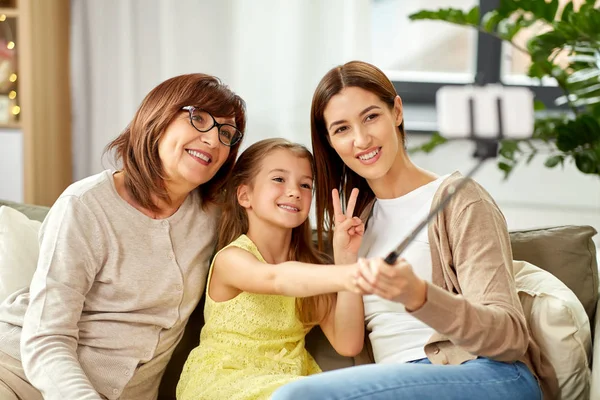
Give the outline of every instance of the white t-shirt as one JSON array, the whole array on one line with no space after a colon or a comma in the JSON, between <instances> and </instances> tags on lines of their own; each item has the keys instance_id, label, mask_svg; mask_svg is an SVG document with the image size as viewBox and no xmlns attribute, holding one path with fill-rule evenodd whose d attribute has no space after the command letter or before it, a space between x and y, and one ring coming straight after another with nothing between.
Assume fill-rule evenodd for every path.
<instances>
[{"instance_id":1,"label":"white t-shirt","mask_svg":"<svg viewBox=\"0 0 600 400\"><path fill-rule=\"evenodd\" d=\"M376 295L368 295L363 297L367 327L371 332L369 336L372 345L375 361L379 363L402 363L426 357L423 347L435 331L419 320L408 314L401 303L386 300ZM359 253L361 257L384 257L400 243L430 212L433 198L440 185L450 175L445 175L398 198L392 199L377 199L363 239ZM427 229L425 226L401 256L409 262L418 276L428 282L432 281L432 263Z\"/></svg>"}]
</instances>

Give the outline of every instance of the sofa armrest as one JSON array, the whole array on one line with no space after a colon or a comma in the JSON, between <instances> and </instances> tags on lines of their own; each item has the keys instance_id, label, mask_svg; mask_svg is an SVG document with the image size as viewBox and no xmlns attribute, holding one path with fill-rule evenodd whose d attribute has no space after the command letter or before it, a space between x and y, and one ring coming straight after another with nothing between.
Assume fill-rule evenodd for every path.
<instances>
[{"instance_id":1,"label":"sofa armrest","mask_svg":"<svg viewBox=\"0 0 600 400\"><path fill-rule=\"evenodd\" d=\"M590 399L600 399L600 311L600 299L597 305L594 324L594 335L593 339L592 360L591 384Z\"/></svg>"}]
</instances>

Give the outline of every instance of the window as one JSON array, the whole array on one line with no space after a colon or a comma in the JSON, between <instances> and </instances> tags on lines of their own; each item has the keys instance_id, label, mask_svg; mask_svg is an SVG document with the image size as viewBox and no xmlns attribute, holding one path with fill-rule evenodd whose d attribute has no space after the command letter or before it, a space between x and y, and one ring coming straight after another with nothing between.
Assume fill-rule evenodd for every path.
<instances>
[{"instance_id":1,"label":"window","mask_svg":"<svg viewBox=\"0 0 600 400\"><path fill-rule=\"evenodd\" d=\"M467 27L459 27L440 21L410 21L408 17L411 13L424 9L432 10L451 7L467 10L479 3L481 15L498 7L500 0L372 0L372 59L375 64L381 67L392 81L405 104L418 110L419 115L423 115L423 123L408 129L419 131L431 131L435 121L426 115L434 114L435 94L440 87L444 85L477 83L482 84L498 83L530 87L538 99L551 108L555 98L563 94L552 80L541 83L530 79L525 75L530 63L527 55L512 49L510 45L504 45L501 40ZM532 35L537 34L542 27L533 26L519 33L518 40L524 44ZM577 4L584 0L575 0ZM559 0L564 4L567 0Z\"/></svg>"},{"instance_id":2,"label":"window","mask_svg":"<svg viewBox=\"0 0 600 400\"><path fill-rule=\"evenodd\" d=\"M434 21L411 22L408 15L425 8L432 9L450 7L469 9L477 4L479 0L375 0L372 4L372 36L371 45L373 62L386 72L391 80L430 81L453 81L459 83L468 83L474 80L476 61L475 56L477 33L473 30Z\"/></svg>"},{"instance_id":3,"label":"window","mask_svg":"<svg viewBox=\"0 0 600 400\"><path fill-rule=\"evenodd\" d=\"M528 69L531 61L530 57L507 43L503 43L501 73L502 82L506 84L529 85L538 85L539 83L533 80L526 75ZM527 41L533 36L543 33L548 30L547 26L542 23L538 23L530 27L523 29L515 36L514 41L522 47L526 47ZM576 11L585 0L559 0L559 16L566 4L572 2ZM567 52L557 55L555 62L560 65L561 61L566 63ZM541 83L545 86L556 86L556 80L549 78Z\"/></svg>"}]
</instances>

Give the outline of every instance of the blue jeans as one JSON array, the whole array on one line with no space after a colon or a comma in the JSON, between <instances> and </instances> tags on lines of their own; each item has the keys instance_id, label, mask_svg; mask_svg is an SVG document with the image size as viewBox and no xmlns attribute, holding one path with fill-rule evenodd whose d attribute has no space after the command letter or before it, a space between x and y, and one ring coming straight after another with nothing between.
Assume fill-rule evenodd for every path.
<instances>
[{"instance_id":1,"label":"blue jeans","mask_svg":"<svg viewBox=\"0 0 600 400\"><path fill-rule=\"evenodd\" d=\"M540 388L535 378L526 366L520 362L508 363L498 362L483 357L457 365L432 365L427 358L404 364L371 364L326 372L298 380L281 387L272 395L272 400L310 399L331 400L369 399L376 400L406 399L435 400L482 399L497 400L541 400L542 396Z\"/></svg>"}]
</instances>

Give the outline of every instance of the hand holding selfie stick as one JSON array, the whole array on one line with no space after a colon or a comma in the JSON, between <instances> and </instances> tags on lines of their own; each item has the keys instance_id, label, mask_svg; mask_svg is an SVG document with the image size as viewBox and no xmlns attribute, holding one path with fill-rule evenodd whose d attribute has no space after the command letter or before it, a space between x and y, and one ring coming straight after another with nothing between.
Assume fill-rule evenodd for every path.
<instances>
[{"instance_id":1,"label":"hand holding selfie stick","mask_svg":"<svg viewBox=\"0 0 600 400\"><path fill-rule=\"evenodd\" d=\"M500 140L505 138L505 126L507 122L513 133L508 137L522 139L526 137L530 137L533 126L533 97L530 91L524 88L513 88L507 89L493 85L486 87L471 87L441 88L437 94L438 118L440 125L440 132L453 139L460 138L466 138L475 141L476 149L473 156L480 160L456 186L450 186L445 197L411 233L391 252L383 260L389 265L394 265L397 259L414 239L463 187L488 159L496 157ZM469 127L462 132L470 132L469 136L461 133L461 124L460 115L467 116L467 120L461 120ZM489 118L491 109L495 111L495 118ZM476 100L484 102L481 107L476 107ZM488 117L483 121L476 117L485 117L486 113ZM495 127L490 131L490 125ZM478 136L476 132L484 133ZM510 104L510 109L505 106Z\"/></svg>"}]
</instances>

